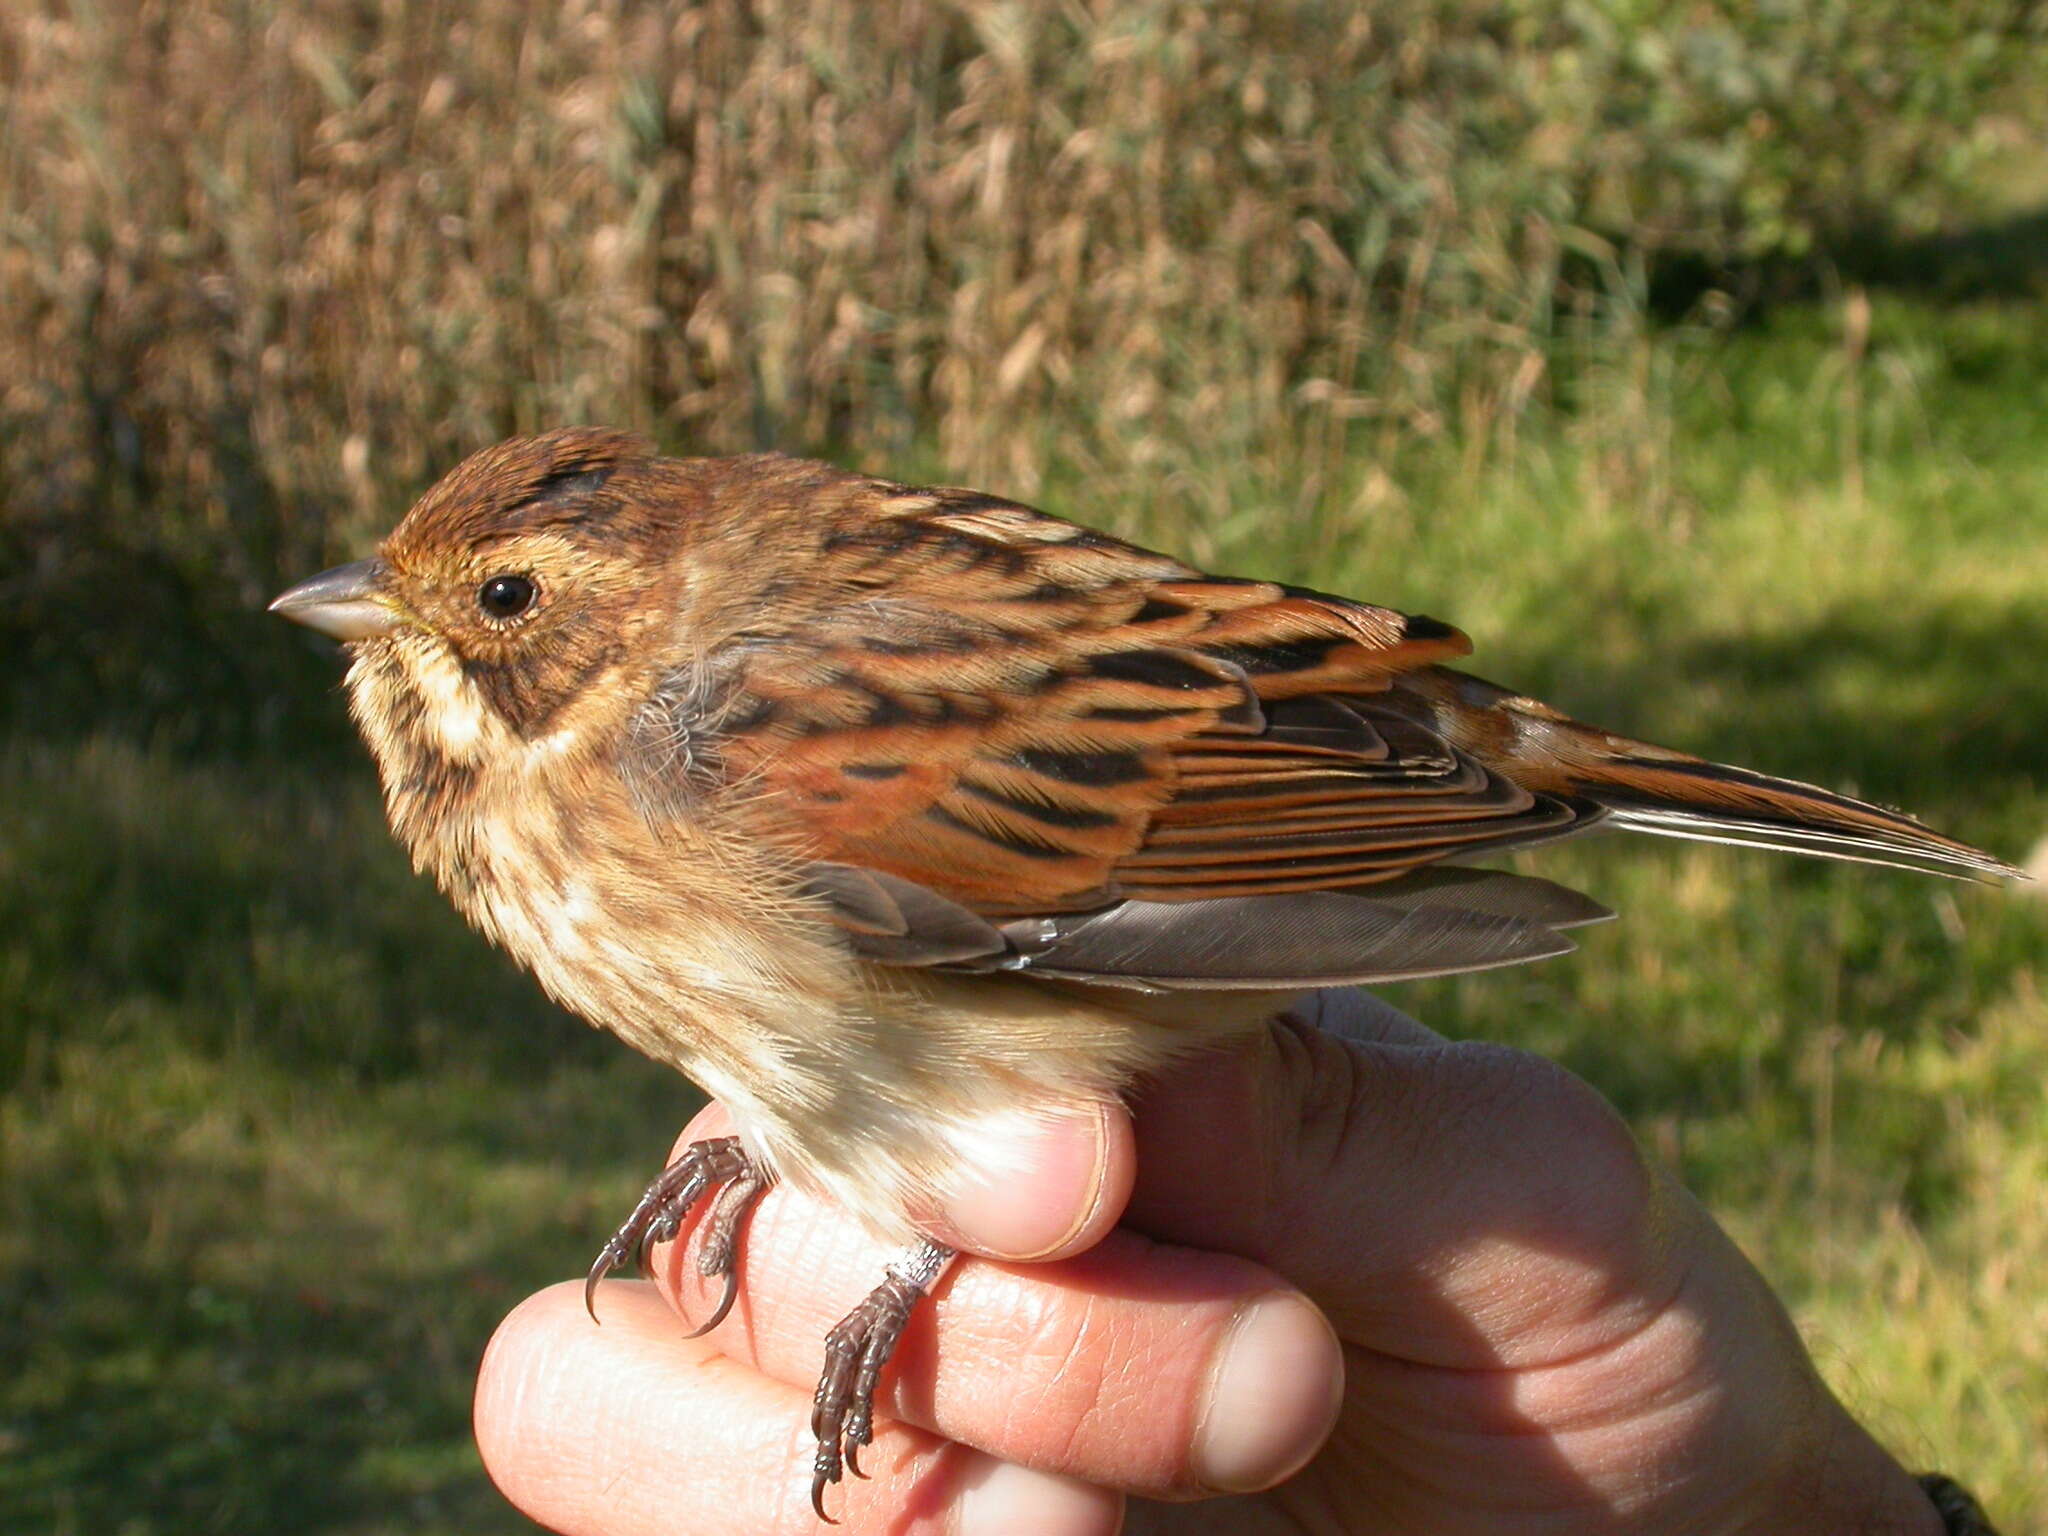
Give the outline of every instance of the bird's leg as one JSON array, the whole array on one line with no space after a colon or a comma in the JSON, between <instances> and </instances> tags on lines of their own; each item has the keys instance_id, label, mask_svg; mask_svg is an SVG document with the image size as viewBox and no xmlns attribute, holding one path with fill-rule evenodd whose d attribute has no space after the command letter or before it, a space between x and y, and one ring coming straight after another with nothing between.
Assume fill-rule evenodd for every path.
<instances>
[{"instance_id":1,"label":"bird's leg","mask_svg":"<svg viewBox=\"0 0 2048 1536\"><path fill-rule=\"evenodd\" d=\"M727 1314L735 1292L738 1231L748 1211L769 1182L768 1176L754 1166L736 1136L693 1142L649 1187L594 1261L586 1277L586 1307L595 1321L594 1298L598 1282L607 1274L631 1261L645 1271L651 1246L674 1238L691 1209L715 1186L723 1185L707 1224L698 1262L700 1274L723 1276L726 1291L713 1318L698 1332L707 1331Z\"/></svg>"},{"instance_id":2,"label":"bird's leg","mask_svg":"<svg viewBox=\"0 0 2048 1536\"><path fill-rule=\"evenodd\" d=\"M873 1400L880 1374L896 1346L914 1308L952 1263L956 1251L926 1239L905 1259L889 1265L884 1281L827 1335L824 1365L814 1398L811 1430L817 1442L811 1500L820 1519L830 1522L823 1505L824 1488L841 1480L843 1467L859 1477L858 1450L872 1441Z\"/></svg>"}]
</instances>

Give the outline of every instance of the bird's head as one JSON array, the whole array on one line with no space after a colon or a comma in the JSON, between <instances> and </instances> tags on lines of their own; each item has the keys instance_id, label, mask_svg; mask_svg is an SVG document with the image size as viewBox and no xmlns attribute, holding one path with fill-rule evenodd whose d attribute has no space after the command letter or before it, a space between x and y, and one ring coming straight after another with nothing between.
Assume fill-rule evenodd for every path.
<instances>
[{"instance_id":1,"label":"bird's head","mask_svg":"<svg viewBox=\"0 0 2048 1536\"><path fill-rule=\"evenodd\" d=\"M347 643L354 656L348 681L353 709L390 786L433 765L469 771L520 755L593 745L618 728L670 651L689 642L693 587L703 586L691 554L691 526L704 501L685 461L656 458L636 437L606 430L570 429L501 443L468 458L423 496L371 558L327 571L282 593L271 610Z\"/></svg>"}]
</instances>

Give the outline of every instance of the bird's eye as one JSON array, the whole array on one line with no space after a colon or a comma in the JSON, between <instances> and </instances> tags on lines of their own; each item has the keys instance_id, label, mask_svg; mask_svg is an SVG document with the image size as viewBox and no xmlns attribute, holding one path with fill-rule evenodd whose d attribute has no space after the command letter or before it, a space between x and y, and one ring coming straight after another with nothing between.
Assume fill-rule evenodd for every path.
<instances>
[{"instance_id":1,"label":"bird's eye","mask_svg":"<svg viewBox=\"0 0 2048 1536\"><path fill-rule=\"evenodd\" d=\"M477 601L483 613L494 620L505 621L519 617L531 607L537 594L535 584L527 576L507 574L493 577L483 583L478 592Z\"/></svg>"}]
</instances>

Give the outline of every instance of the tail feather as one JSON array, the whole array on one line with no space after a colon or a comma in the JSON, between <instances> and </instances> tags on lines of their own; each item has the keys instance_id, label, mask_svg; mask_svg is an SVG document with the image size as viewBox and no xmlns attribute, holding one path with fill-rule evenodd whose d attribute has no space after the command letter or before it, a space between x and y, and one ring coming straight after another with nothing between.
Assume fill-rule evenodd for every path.
<instances>
[{"instance_id":1,"label":"tail feather","mask_svg":"<svg viewBox=\"0 0 2048 1536\"><path fill-rule=\"evenodd\" d=\"M1657 835L1768 848L1773 850L1911 870L1988 883L2027 878L2019 870L1974 847L1938 833L1903 814L1811 785L1703 761L1694 765L1621 758L1578 775L1584 796L1609 809L1611 825ZM1735 775L1740 775L1741 795L1724 793Z\"/></svg>"},{"instance_id":2,"label":"tail feather","mask_svg":"<svg viewBox=\"0 0 2048 1536\"><path fill-rule=\"evenodd\" d=\"M2024 872L1966 843L1942 835L1900 812L1808 784L1718 763L1610 733L1562 715L1549 706L1464 674L1437 667L1417 678L1440 727L1456 745L1528 788L1596 805L1605 811L1610 825L1665 836L1760 847L1800 854L1895 867L1987 883L2027 880Z\"/></svg>"}]
</instances>

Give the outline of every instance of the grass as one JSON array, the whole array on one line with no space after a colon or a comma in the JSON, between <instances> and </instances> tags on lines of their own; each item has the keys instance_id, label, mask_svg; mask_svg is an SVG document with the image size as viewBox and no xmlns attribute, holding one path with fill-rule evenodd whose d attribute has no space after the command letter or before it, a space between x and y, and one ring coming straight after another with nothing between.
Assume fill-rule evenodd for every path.
<instances>
[{"instance_id":1,"label":"grass","mask_svg":"<svg viewBox=\"0 0 2048 1536\"><path fill-rule=\"evenodd\" d=\"M407 871L387 841L366 772L251 771L104 740L52 748L17 746L0 763L9 804L26 808L7 828L4 978L20 1077L0 1110L0 1147L9 1171L0 1262L7 1358L0 1520L8 1529L94 1532L274 1529L463 1531L520 1528L480 1477L466 1429L468 1381L492 1322L542 1274L568 1270L643 1178L656 1139L693 1103L689 1088L553 1012Z\"/></svg>"},{"instance_id":2,"label":"grass","mask_svg":"<svg viewBox=\"0 0 2048 1536\"><path fill-rule=\"evenodd\" d=\"M1883 211L1888 232L1910 237L1974 215L1989 154L2040 138L2038 22L2026 0L1881 0L1813 8L1641 0L1507 6L1440 0L1260 5L1138 0L1112 6L821 0L580 9L562 26L501 0L442 10L311 0L284 7L33 0L0 10L0 468L0 529L49 563L90 538L144 544L195 583L253 598L289 571L375 529L390 507L481 440L595 418L719 450L834 441L895 460L922 441L960 473L1035 491L1047 430L1134 489L1159 484L1190 442L1269 462L1292 484L1339 481L1347 428L1364 421L1384 443L1514 420L1547 390L1543 369L1558 334L1628 300L1652 258L1719 264L1796 256Z\"/></svg>"},{"instance_id":3,"label":"grass","mask_svg":"<svg viewBox=\"0 0 2048 1536\"><path fill-rule=\"evenodd\" d=\"M0 1527L60 1532L524 1530L477 1468L466 1421L472 1372L494 1321L526 1291L578 1267L690 1106L690 1090L550 1008L408 871L383 830L367 765L346 739L330 666L293 636L250 624L232 642L278 647L280 698L209 734L23 707L0 764L0 1256ZM2048 833L2048 360L2038 305L2021 299L1940 308L1881 297L1862 328L1851 304L1791 308L1725 342L1664 334L1608 385L1613 399L1525 435L1513 454L1467 455L1453 438L1377 462L1362 453L1320 488L1192 451L1139 500L1054 460L1041 501L1231 568L1273 573L1440 614L1475 634L1474 668L1636 733L1879 796L2016 858ZM1557 1055L1613 1097L1773 1277L1837 1388L1906 1460L1962 1475L2015 1531L2048 1523L2048 1206L2048 1008L2042 996L2048 905L2036 897L1708 848L1610 838L1527 857L1624 911L1569 961L1393 992L1444 1029L1511 1040ZM163 675L207 677L207 657L170 655Z\"/></svg>"}]
</instances>

